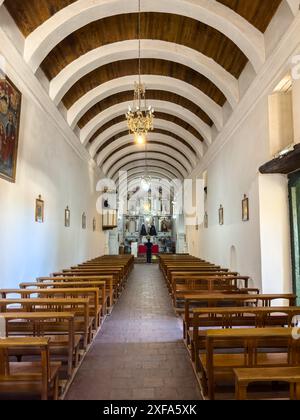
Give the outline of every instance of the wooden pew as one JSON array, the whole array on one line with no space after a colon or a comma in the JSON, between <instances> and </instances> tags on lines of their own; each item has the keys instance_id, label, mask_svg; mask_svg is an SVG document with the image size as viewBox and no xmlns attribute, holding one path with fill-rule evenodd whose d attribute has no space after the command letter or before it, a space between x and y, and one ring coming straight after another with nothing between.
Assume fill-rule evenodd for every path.
<instances>
[{"instance_id":1,"label":"wooden pew","mask_svg":"<svg viewBox=\"0 0 300 420\"><path fill-rule=\"evenodd\" d=\"M90 303L88 298L84 299L69 298L55 298L57 299L49 298L36 298L32 299L0 299L0 313L23 312L70 312L74 313L74 328L75 334L83 335L83 349L86 349L92 338L92 326L94 323L94 318L89 316L89 307ZM60 330L59 325L55 324L53 328L55 332Z\"/></svg>"},{"instance_id":2,"label":"wooden pew","mask_svg":"<svg viewBox=\"0 0 300 420\"><path fill-rule=\"evenodd\" d=\"M67 270L57 273L53 273L53 277L57 278L68 277L66 278L74 277L76 278L81 277L85 278L90 277L109 276L113 276L113 282L114 298L113 300L115 303L125 286L121 274L121 270L117 268L110 268L108 269L84 270Z\"/></svg>"},{"instance_id":3,"label":"wooden pew","mask_svg":"<svg viewBox=\"0 0 300 420\"><path fill-rule=\"evenodd\" d=\"M201 309L201 307L234 307L245 306L260 307L258 306L266 307L270 307L279 301L285 301L290 308L296 306L297 296L294 294L255 294L253 295L248 293L238 294L201 294L187 294L183 296L184 306L183 328L184 332L184 339L189 341L189 337L188 333L190 329L197 325L196 318L194 320L194 313L197 314L197 309Z\"/></svg>"},{"instance_id":4,"label":"wooden pew","mask_svg":"<svg viewBox=\"0 0 300 420\"><path fill-rule=\"evenodd\" d=\"M81 337L75 336L74 327L74 313L54 312L36 312L28 313L17 312L15 313L1 313L0 317L6 322L6 333L8 337L11 336L30 335L35 336L48 335L52 333L52 329L51 325L55 324L56 318L60 324L62 321L67 322L66 336L64 335L60 337L56 335L50 338L49 346L51 350L60 352L67 350L67 371L69 378L72 374L73 368L73 360L77 363L78 357L79 344Z\"/></svg>"},{"instance_id":5,"label":"wooden pew","mask_svg":"<svg viewBox=\"0 0 300 420\"><path fill-rule=\"evenodd\" d=\"M247 394L248 386L253 383L266 382L284 382L290 384L290 399L300 401L300 367L278 367L274 368L260 368L234 369L235 380L236 386L236 400L247 400Z\"/></svg>"},{"instance_id":6,"label":"wooden pew","mask_svg":"<svg viewBox=\"0 0 300 420\"><path fill-rule=\"evenodd\" d=\"M106 281L95 281L86 281L66 282L54 281L37 283L35 282L21 283L20 286L21 289L28 289L32 290L37 289L61 289L65 288L69 289L73 288L77 289L84 288L99 288L99 303L101 306L101 313L103 317L107 314L107 302L109 298L106 292Z\"/></svg>"},{"instance_id":7,"label":"wooden pew","mask_svg":"<svg viewBox=\"0 0 300 420\"><path fill-rule=\"evenodd\" d=\"M197 309L196 315L194 312L194 325L191 340L191 346L192 358L196 363L196 369L198 370L200 361L199 358L200 351L205 347L206 331L209 328L215 328L230 329L240 327L251 327L255 328L278 327L292 326L294 317L300 315L300 307L271 307L267 308L261 307L241 307L233 308L207 308Z\"/></svg>"},{"instance_id":8,"label":"wooden pew","mask_svg":"<svg viewBox=\"0 0 300 420\"><path fill-rule=\"evenodd\" d=\"M70 277L64 276L60 277L43 277L37 278L37 283L41 283L62 282L68 283L73 282L81 282L90 281L90 282L97 281L105 281L106 283L106 292L108 296L108 302L107 304L109 309L111 310L114 303L114 287L113 276L77 276L79 277L72 276Z\"/></svg>"},{"instance_id":9,"label":"wooden pew","mask_svg":"<svg viewBox=\"0 0 300 420\"><path fill-rule=\"evenodd\" d=\"M171 278L172 272L184 272L188 274L190 272L198 272L198 274L205 273L205 275L209 274L220 273L225 273L222 275L224 275L230 271L227 269L222 269L221 267L209 266L204 266L200 264L187 265L185 264L183 265L168 265L166 269L165 280L166 278L167 284L171 284Z\"/></svg>"},{"instance_id":10,"label":"wooden pew","mask_svg":"<svg viewBox=\"0 0 300 420\"><path fill-rule=\"evenodd\" d=\"M231 293L235 293L242 289L245 293L249 290L245 287L239 290L238 283L240 281L244 281L244 277L231 277L204 277L180 278L174 277L172 286L171 295L173 299L173 304L175 309L179 309L179 303L182 302L184 296L190 293L192 294L201 293L209 294L225 292ZM244 286L248 286L248 282L246 279ZM256 294L260 291L256 289ZM252 288L251 291L255 291Z\"/></svg>"},{"instance_id":11,"label":"wooden pew","mask_svg":"<svg viewBox=\"0 0 300 420\"><path fill-rule=\"evenodd\" d=\"M89 298L90 306L90 316L94 318L94 328L98 329L100 325L101 315L101 305L99 305L99 288L82 288L84 287L76 289L75 288L47 289L0 289L0 298L5 299L18 297L24 299L32 298L36 297L45 298Z\"/></svg>"},{"instance_id":12,"label":"wooden pew","mask_svg":"<svg viewBox=\"0 0 300 420\"><path fill-rule=\"evenodd\" d=\"M39 338L23 337L21 338L8 338L0 339L0 396L4 393L25 393L29 394L40 393L42 400L48 400L51 394L54 400L58 400L58 374L61 364L58 362L50 362L49 351L49 339L45 338ZM15 363L10 361L9 356L9 352L15 349L25 349L30 352L38 352L40 355L40 362Z\"/></svg>"},{"instance_id":13,"label":"wooden pew","mask_svg":"<svg viewBox=\"0 0 300 420\"><path fill-rule=\"evenodd\" d=\"M206 353L201 355L202 384L205 392L207 391L209 399L214 400L215 396L215 384L221 380L234 380L234 369L239 368L270 368L295 367L299 366L300 340L294 340L292 334L293 328L249 328L247 329L219 330L208 330L206 336ZM266 343L272 343L273 349L278 349L277 353L266 348ZM227 353L219 353L220 345L224 346L226 342ZM230 353L230 349L235 349L241 347L241 353Z\"/></svg>"}]
</instances>

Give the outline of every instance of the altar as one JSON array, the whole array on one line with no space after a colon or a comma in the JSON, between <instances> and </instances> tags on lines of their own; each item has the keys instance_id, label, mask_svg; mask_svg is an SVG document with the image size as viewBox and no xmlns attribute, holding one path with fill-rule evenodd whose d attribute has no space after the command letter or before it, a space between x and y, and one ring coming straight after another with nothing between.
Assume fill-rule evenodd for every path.
<instances>
[{"instance_id":1,"label":"altar","mask_svg":"<svg viewBox=\"0 0 300 420\"><path fill-rule=\"evenodd\" d=\"M145 255L147 252L147 248L144 244L140 244L138 247L138 255ZM158 255L159 253L159 246L156 244L154 244L152 248L152 254L154 255Z\"/></svg>"}]
</instances>

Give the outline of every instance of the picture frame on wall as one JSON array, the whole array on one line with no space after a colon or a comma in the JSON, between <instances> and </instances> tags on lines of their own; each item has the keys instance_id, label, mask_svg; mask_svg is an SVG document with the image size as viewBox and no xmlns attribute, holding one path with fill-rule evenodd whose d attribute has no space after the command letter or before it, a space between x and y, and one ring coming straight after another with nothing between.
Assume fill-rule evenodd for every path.
<instances>
[{"instance_id":1,"label":"picture frame on wall","mask_svg":"<svg viewBox=\"0 0 300 420\"><path fill-rule=\"evenodd\" d=\"M245 222L249 221L250 220L249 207L249 199L246 194L244 197L242 201L242 221Z\"/></svg>"},{"instance_id":2,"label":"picture frame on wall","mask_svg":"<svg viewBox=\"0 0 300 420\"><path fill-rule=\"evenodd\" d=\"M64 223L66 228L69 228L71 223L71 213L69 207L67 206L65 210L65 223Z\"/></svg>"},{"instance_id":3,"label":"picture frame on wall","mask_svg":"<svg viewBox=\"0 0 300 420\"><path fill-rule=\"evenodd\" d=\"M38 223L44 223L44 202L42 199L41 195L40 194L37 200L36 198L35 215L35 221Z\"/></svg>"},{"instance_id":4,"label":"picture frame on wall","mask_svg":"<svg viewBox=\"0 0 300 420\"><path fill-rule=\"evenodd\" d=\"M19 133L21 109L22 98L22 94L8 77L4 73L0 68L0 178L1 178L15 184L16 178L17 159L18 151Z\"/></svg>"},{"instance_id":5,"label":"picture frame on wall","mask_svg":"<svg viewBox=\"0 0 300 420\"><path fill-rule=\"evenodd\" d=\"M83 213L82 218L82 229L85 230L86 230L87 226L87 220L86 213Z\"/></svg>"},{"instance_id":6,"label":"picture frame on wall","mask_svg":"<svg viewBox=\"0 0 300 420\"><path fill-rule=\"evenodd\" d=\"M220 205L219 212L219 225L222 226L224 225L224 209L222 205Z\"/></svg>"}]
</instances>

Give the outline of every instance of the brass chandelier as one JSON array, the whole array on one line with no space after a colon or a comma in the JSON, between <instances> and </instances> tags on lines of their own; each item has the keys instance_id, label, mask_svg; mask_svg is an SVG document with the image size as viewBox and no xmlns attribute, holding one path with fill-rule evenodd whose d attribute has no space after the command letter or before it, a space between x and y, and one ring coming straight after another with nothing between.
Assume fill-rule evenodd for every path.
<instances>
[{"instance_id":1,"label":"brass chandelier","mask_svg":"<svg viewBox=\"0 0 300 420\"><path fill-rule=\"evenodd\" d=\"M139 0L138 27L139 50L138 61L138 65L139 81L135 83L133 105L132 107L130 106L126 115L127 123L130 134L133 134L135 142L142 145L146 143L146 139L148 132L154 130L154 110L151 106L147 107L146 94L146 89L144 85L141 80L141 5Z\"/></svg>"}]
</instances>

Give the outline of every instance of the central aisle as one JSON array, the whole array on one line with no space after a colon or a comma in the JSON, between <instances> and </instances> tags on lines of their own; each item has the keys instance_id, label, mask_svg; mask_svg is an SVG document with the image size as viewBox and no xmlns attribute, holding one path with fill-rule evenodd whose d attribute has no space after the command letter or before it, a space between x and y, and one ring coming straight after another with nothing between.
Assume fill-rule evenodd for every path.
<instances>
[{"instance_id":1,"label":"central aisle","mask_svg":"<svg viewBox=\"0 0 300 420\"><path fill-rule=\"evenodd\" d=\"M173 311L170 298L158 265L136 265L130 277L125 290L110 316L107 320L83 363L67 396L68 400L86 400L90 399L101 400L149 400L153 399L162 400L197 400L201 398L186 348L182 340L182 333L179 321Z\"/></svg>"}]
</instances>

